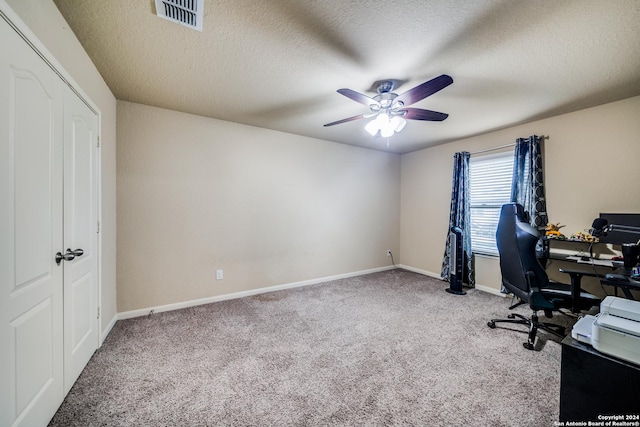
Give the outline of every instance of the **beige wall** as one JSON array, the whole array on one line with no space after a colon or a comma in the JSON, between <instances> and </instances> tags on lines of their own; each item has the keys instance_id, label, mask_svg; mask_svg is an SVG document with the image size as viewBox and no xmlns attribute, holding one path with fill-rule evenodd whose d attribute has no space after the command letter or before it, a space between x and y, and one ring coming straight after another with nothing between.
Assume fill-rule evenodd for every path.
<instances>
[{"instance_id":1,"label":"beige wall","mask_svg":"<svg viewBox=\"0 0 640 427\"><path fill-rule=\"evenodd\" d=\"M400 156L324 141L122 101L117 103L118 260L118 308L121 312L371 269L390 265L387 248L399 257ZM215 280L215 269L224 269L224 280Z\"/></svg>"},{"instance_id":2,"label":"beige wall","mask_svg":"<svg viewBox=\"0 0 640 427\"><path fill-rule=\"evenodd\" d=\"M118 257L118 311L122 311L378 267L388 263L383 251L393 249L396 262L438 275L447 227L453 152L462 150L475 151L512 142L516 138L536 133L546 135L546 181L550 221L565 223L567 234L587 227L600 211L640 212L634 184L640 182L640 170L637 166L640 152L640 97L630 99L511 128L404 155L398 156L121 102L118 113L118 181L125 186L117 195L120 206ZM116 100L51 0L6 0L100 109L102 152L102 325L103 331L116 314ZM477 258L477 283L498 289L500 277L495 259ZM212 279L217 267L226 270L223 282Z\"/></svg>"},{"instance_id":3,"label":"beige wall","mask_svg":"<svg viewBox=\"0 0 640 427\"><path fill-rule=\"evenodd\" d=\"M514 142L516 138L534 134L548 136L544 143L547 206L550 222L566 224L562 231L569 234L588 228L600 212L640 212L640 199L637 194L640 177L640 96L527 124L403 155L401 161L401 262L406 265L439 275L447 230L453 160L453 153L463 150L473 152ZM477 284L499 289L500 284L499 266L496 259L476 257ZM548 268L553 271L564 264L555 261ZM589 283L588 289L600 293L597 285ZM564 278L554 275L557 280Z\"/></svg>"},{"instance_id":4,"label":"beige wall","mask_svg":"<svg viewBox=\"0 0 640 427\"><path fill-rule=\"evenodd\" d=\"M6 0L9 5L53 55L56 59L101 111L101 158L102 186L101 191L102 219L101 254L102 252L101 283L102 332L109 327L116 314L116 188L115 172L116 126L116 101L111 92L55 5L51 0Z\"/></svg>"}]
</instances>

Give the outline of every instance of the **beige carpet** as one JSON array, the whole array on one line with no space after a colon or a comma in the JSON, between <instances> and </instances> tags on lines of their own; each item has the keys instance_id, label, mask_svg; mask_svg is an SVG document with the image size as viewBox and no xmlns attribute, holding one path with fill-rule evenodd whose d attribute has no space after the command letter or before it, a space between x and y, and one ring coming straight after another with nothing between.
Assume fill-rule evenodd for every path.
<instances>
[{"instance_id":1,"label":"beige carpet","mask_svg":"<svg viewBox=\"0 0 640 427\"><path fill-rule=\"evenodd\" d=\"M542 333L538 352L523 349L526 332L486 327L489 318L506 316L510 300L471 289L465 297L445 293L447 283L403 270L392 270L313 286L243 298L118 322L101 348L95 354L51 422L50 426L309 426L402 425L435 426L551 426L558 418L560 370L560 340ZM518 307L519 313L529 313L525 307ZM557 321L571 321L562 315Z\"/></svg>"}]
</instances>

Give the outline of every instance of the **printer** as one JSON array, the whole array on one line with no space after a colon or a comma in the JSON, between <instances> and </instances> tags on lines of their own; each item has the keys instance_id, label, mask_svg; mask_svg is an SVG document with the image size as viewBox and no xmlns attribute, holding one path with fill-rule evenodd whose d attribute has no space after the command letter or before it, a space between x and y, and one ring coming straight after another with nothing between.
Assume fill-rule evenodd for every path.
<instances>
[{"instance_id":1,"label":"printer","mask_svg":"<svg viewBox=\"0 0 640 427\"><path fill-rule=\"evenodd\" d=\"M591 345L597 350L605 354L611 355L633 363L640 364L640 301L635 301L612 296L607 296L600 304L600 313L596 315L586 315L577 321L572 330L572 337L577 340Z\"/></svg>"}]
</instances>

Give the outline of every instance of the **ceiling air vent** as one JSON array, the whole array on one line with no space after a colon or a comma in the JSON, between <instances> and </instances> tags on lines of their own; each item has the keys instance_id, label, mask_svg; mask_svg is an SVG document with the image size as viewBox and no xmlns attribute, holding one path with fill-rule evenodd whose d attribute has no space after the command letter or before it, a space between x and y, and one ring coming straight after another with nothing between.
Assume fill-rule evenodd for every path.
<instances>
[{"instance_id":1,"label":"ceiling air vent","mask_svg":"<svg viewBox=\"0 0 640 427\"><path fill-rule=\"evenodd\" d=\"M204 0L155 0L156 14L160 17L183 25L197 30L202 31L203 17L203 4Z\"/></svg>"}]
</instances>

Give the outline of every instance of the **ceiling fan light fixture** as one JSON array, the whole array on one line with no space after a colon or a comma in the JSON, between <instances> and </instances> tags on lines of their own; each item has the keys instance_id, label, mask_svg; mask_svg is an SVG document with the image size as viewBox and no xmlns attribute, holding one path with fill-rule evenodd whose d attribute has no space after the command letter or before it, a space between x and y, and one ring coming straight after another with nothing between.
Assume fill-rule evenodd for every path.
<instances>
[{"instance_id":1,"label":"ceiling fan light fixture","mask_svg":"<svg viewBox=\"0 0 640 427\"><path fill-rule=\"evenodd\" d=\"M389 137L393 135L394 133L393 127L389 126L382 129L381 130L381 136L384 137Z\"/></svg>"},{"instance_id":2,"label":"ceiling fan light fixture","mask_svg":"<svg viewBox=\"0 0 640 427\"><path fill-rule=\"evenodd\" d=\"M391 137L394 133L399 132L406 126L406 120L401 116L394 115L394 116L390 118L387 112L381 112L365 126L365 130L372 136L376 136L380 132L381 137Z\"/></svg>"},{"instance_id":3,"label":"ceiling fan light fixture","mask_svg":"<svg viewBox=\"0 0 640 427\"><path fill-rule=\"evenodd\" d=\"M389 117L385 111L384 113L382 113L378 114L375 120L379 128L382 129L386 127L388 127L390 121Z\"/></svg>"},{"instance_id":4,"label":"ceiling fan light fixture","mask_svg":"<svg viewBox=\"0 0 640 427\"><path fill-rule=\"evenodd\" d=\"M408 120L442 121L447 118L448 114L417 108L405 108L406 105L411 105L439 91L453 83L453 79L449 75L444 74L419 85L399 95L392 91L400 81L394 80L379 81L374 85L378 94L373 97L368 96L347 88L338 89L338 93L369 107L371 114L363 114L332 122L324 125L326 127L348 122L359 119L376 116L365 125L365 130L372 136L381 136L387 138L403 130Z\"/></svg>"},{"instance_id":5,"label":"ceiling fan light fixture","mask_svg":"<svg viewBox=\"0 0 640 427\"><path fill-rule=\"evenodd\" d=\"M403 117L399 116L394 116L390 121L390 126L392 127L395 132L399 132L404 128L406 124L406 120Z\"/></svg>"},{"instance_id":6,"label":"ceiling fan light fixture","mask_svg":"<svg viewBox=\"0 0 640 427\"><path fill-rule=\"evenodd\" d=\"M376 117L365 125L365 130L373 136L381 135L387 137L404 129L407 120L442 121L447 118L449 114L418 108L405 108L438 92L453 83L451 76L443 74L411 89L399 95L393 92L394 88L403 82L399 80L385 80L376 82L373 87L378 94L372 97L363 94L347 88L337 89L338 93L370 108L371 114L362 114L323 125L327 127L364 118Z\"/></svg>"},{"instance_id":7,"label":"ceiling fan light fixture","mask_svg":"<svg viewBox=\"0 0 640 427\"><path fill-rule=\"evenodd\" d=\"M366 124L365 129L371 136L375 136L378 132L379 128L377 123L375 119L367 123L367 126Z\"/></svg>"}]
</instances>

